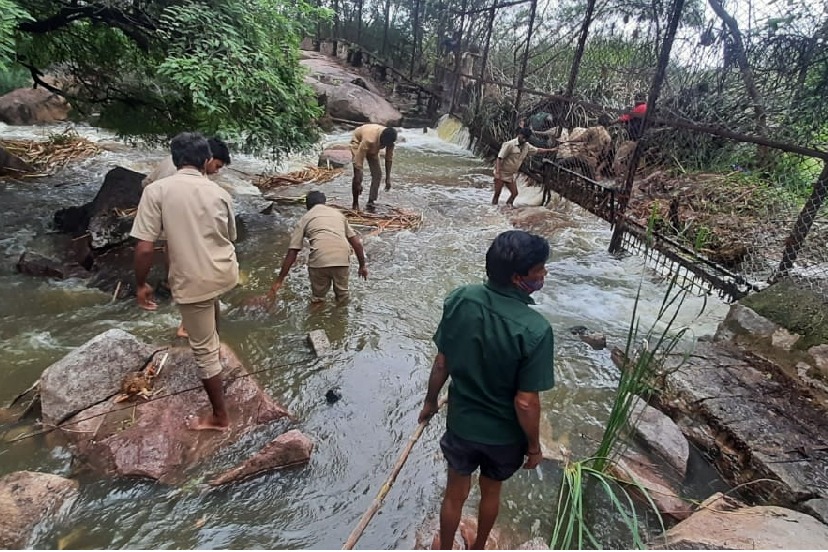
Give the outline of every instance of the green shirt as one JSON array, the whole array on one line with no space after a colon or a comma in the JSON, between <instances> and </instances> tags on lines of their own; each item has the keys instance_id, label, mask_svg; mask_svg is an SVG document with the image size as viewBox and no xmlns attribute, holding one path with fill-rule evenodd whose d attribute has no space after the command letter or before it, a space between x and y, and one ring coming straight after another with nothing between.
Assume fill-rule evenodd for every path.
<instances>
[{"instance_id":1,"label":"green shirt","mask_svg":"<svg viewBox=\"0 0 828 552\"><path fill-rule=\"evenodd\" d=\"M554 336L548 321L539 313L529 307L534 302L528 294L514 287L503 288L488 282L484 285L468 285L452 291L445 300L442 319L433 338L439 352L444 353L451 382L449 388L447 428L463 439L492 445L526 443L526 437L518 421L513 400L518 391L534 392L551 389L554 385L553 357L554 351Z\"/></svg>"}]
</instances>

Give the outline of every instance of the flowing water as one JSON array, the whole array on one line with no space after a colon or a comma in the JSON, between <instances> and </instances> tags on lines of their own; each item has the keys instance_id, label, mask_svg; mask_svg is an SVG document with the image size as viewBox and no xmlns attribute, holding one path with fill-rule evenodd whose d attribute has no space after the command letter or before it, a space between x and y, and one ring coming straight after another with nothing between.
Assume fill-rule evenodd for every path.
<instances>
[{"instance_id":1,"label":"flowing water","mask_svg":"<svg viewBox=\"0 0 828 552\"><path fill-rule=\"evenodd\" d=\"M353 269L350 304L308 309L309 286L303 265L292 270L273 313L253 318L237 307L247 298L265 292L280 266L291 228L305 211L302 205L278 205L271 215L258 214L266 204L244 174L274 169L262 160L240 156L218 179L234 196L246 227L246 236L237 246L244 284L224 296L223 340L232 346L251 370L268 370L257 376L262 386L296 415L293 424L316 443L308 466L268 474L224 488L205 491L200 478L233 465L290 427L285 423L259 428L197 469L190 484L176 488L136 479L106 480L80 469L67 449L42 436L9 444L8 438L32 430L33 420L4 428L7 437L0 445L0 474L21 470L44 471L80 479L80 496L68 512L36 536L35 547L114 548L339 548L380 488L415 426L435 348L430 340L440 316L443 296L458 285L484 280L484 254L492 238L511 227L505 212L490 205L491 169L462 146L441 139L436 131L405 130L395 158L392 192L381 192L379 203L422 211L423 229L364 237L370 279L361 282ZM110 304L111 294L85 288L82 281L37 279L15 274L14 263L25 248L48 253L59 247L48 227L54 210L91 200L108 170L117 164L144 172L165 155L164 151L129 147L90 127L78 130L103 144L107 151L45 179L0 182L0 400L4 403L33 383L47 366L90 338L110 328L119 327L151 342L169 342L179 319L174 306L164 303L156 313L141 311L129 299ZM662 280L644 269L639 257L614 258L606 253L610 234L607 225L577 208L563 206L561 214L573 224L550 238L552 251L546 285L536 296L537 308L556 330L556 389L542 395L544 414L555 438L581 457L594 451L608 412L618 375L607 350L595 351L568 333L570 326L581 325L606 334L611 347L623 345L638 287L642 289L640 312L645 324L654 318L666 287ZM444 419L438 415L417 444L380 511L357 546L363 548L411 548L419 532L428 541L438 510L446 470L437 444ZM520 472L505 485L498 527L507 546L550 535L561 471L552 462L537 470ZM678 323L691 324L696 335L711 333L727 307L709 300L700 319L695 316L705 302L699 298L689 298ZM604 505L595 505L601 538L626 548L618 518L603 514ZM349 204L350 170L320 187L334 204ZM324 328L333 345L332 354L316 360L306 345L307 332ZM39 137L44 129L5 128L2 137ZM330 406L324 399L327 389L340 388L343 399ZM285 188L282 195L298 196L317 186ZM314 156L292 158L282 169L297 168ZM537 189L524 189L518 204L537 199ZM348 134L326 136L326 142L347 141ZM708 475L696 477L703 488Z\"/></svg>"}]
</instances>

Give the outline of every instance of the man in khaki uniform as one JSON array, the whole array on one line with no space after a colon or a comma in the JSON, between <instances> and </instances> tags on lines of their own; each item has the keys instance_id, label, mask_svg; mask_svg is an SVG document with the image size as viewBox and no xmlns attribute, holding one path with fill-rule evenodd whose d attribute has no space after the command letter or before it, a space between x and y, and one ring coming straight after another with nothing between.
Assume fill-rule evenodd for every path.
<instances>
[{"instance_id":1,"label":"man in khaki uniform","mask_svg":"<svg viewBox=\"0 0 828 552\"><path fill-rule=\"evenodd\" d=\"M308 262L308 271L312 292L312 302L322 302L332 285L336 299L341 302L348 298L349 267L350 251L352 247L359 262L359 276L367 280L367 270L363 247L359 237L339 210L326 205L326 196L320 191L310 191L306 197L307 213L302 217L292 233L288 251L285 257L279 274L267 296L268 301L272 302L283 283L303 246L303 238L308 238L310 245L310 254Z\"/></svg>"},{"instance_id":2,"label":"man in khaki uniform","mask_svg":"<svg viewBox=\"0 0 828 552\"><path fill-rule=\"evenodd\" d=\"M494 176L494 193L492 204L497 205L504 185L509 189L510 196L505 204L512 206L514 201L518 194L516 183L516 176L525 158L529 155L534 155L538 153L546 153L555 151L555 148L538 148L528 143L528 138L532 136L532 130L526 127L520 127L517 132L516 138L503 143L495 163Z\"/></svg>"},{"instance_id":3,"label":"man in khaki uniform","mask_svg":"<svg viewBox=\"0 0 828 552\"><path fill-rule=\"evenodd\" d=\"M208 175L216 174L224 167L230 165L231 161L228 147L225 142L217 138L209 138L208 143L212 156L213 156L207 164L206 173ZM172 156L169 156L161 162L146 176L142 182L144 188L155 181L172 176L177 173L178 170L172 160ZM165 273L169 274L169 257L166 245L166 238L163 232L159 240L164 250L165 260ZM182 323L180 323L176 333L177 337L187 338L187 333Z\"/></svg>"},{"instance_id":4,"label":"man in khaki uniform","mask_svg":"<svg viewBox=\"0 0 828 552\"><path fill-rule=\"evenodd\" d=\"M175 175L158 180L145 188L139 204L131 235L139 240L135 249L135 266L138 306L148 310L155 310L157 306L153 299L153 290L146 280L153 261L154 242L165 232L170 261L169 279L172 296L178 305L204 388L212 405L212 413L191 419L189 424L192 429L224 430L230 426L220 374L222 369L219 357L220 342L218 334L219 296L237 286L239 271L233 242L236 238L235 216L230 195L206 177L207 166L212 156L207 140L198 133L181 133L170 142L173 162L178 169Z\"/></svg>"},{"instance_id":5,"label":"man in khaki uniform","mask_svg":"<svg viewBox=\"0 0 828 552\"><path fill-rule=\"evenodd\" d=\"M376 124L365 124L355 129L350 144L350 148L353 158L353 174L352 189L353 200L352 209L358 210L358 199L362 191L362 185L364 170L364 161L368 160L371 173L371 183L368 202L366 206L367 210L373 210L378 196L379 186L382 176L379 159L379 151L386 148L385 162L386 182L385 191L389 191L391 187L390 177L395 143L397 138L397 129Z\"/></svg>"}]
</instances>

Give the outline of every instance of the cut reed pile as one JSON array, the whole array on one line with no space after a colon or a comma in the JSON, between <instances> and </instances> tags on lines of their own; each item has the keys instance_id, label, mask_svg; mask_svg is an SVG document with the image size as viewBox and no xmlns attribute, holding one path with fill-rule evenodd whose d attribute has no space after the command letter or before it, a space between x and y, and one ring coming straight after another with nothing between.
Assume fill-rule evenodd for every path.
<instances>
[{"instance_id":1,"label":"cut reed pile","mask_svg":"<svg viewBox=\"0 0 828 552\"><path fill-rule=\"evenodd\" d=\"M58 134L51 134L47 140L40 141L32 140L0 140L0 146L35 168L35 172L21 175L22 178L33 178L51 175L70 162L91 157L100 153L101 149L97 144L85 138L71 130Z\"/></svg>"},{"instance_id":2,"label":"cut reed pile","mask_svg":"<svg viewBox=\"0 0 828 552\"><path fill-rule=\"evenodd\" d=\"M322 183L330 181L342 172L341 168L332 169L321 167L308 166L303 169L283 174L269 175L263 175L253 184L263 191L310 182Z\"/></svg>"},{"instance_id":3,"label":"cut reed pile","mask_svg":"<svg viewBox=\"0 0 828 552\"><path fill-rule=\"evenodd\" d=\"M330 205L342 211L349 223L353 226L371 228L375 229L368 235L376 235L387 230L391 231L406 230L418 230L422 225L423 221L423 217L422 213L407 210L400 208L390 207L387 212L379 213L374 213L359 211L333 204Z\"/></svg>"}]
</instances>

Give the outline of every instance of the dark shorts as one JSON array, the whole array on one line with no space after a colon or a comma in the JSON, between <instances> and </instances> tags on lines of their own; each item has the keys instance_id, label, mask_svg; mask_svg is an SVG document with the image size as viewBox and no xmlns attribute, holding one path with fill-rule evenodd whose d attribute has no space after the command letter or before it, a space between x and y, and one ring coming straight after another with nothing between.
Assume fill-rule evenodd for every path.
<instances>
[{"instance_id":1,"label":"dark shorts","mask_svg":"<svg viewBox=\"0 0 828 552\"><path fill-rule=\"evenodd\" d=\"M525 444L503 445L489 445L466 440L447 430L440 441L442 451L448 463L449 467L463 475L471 475L479 466L481 475L496 481L504 481L510 478L524 463L524 458L527 448Z\"/></svg>"}]
</instances>

